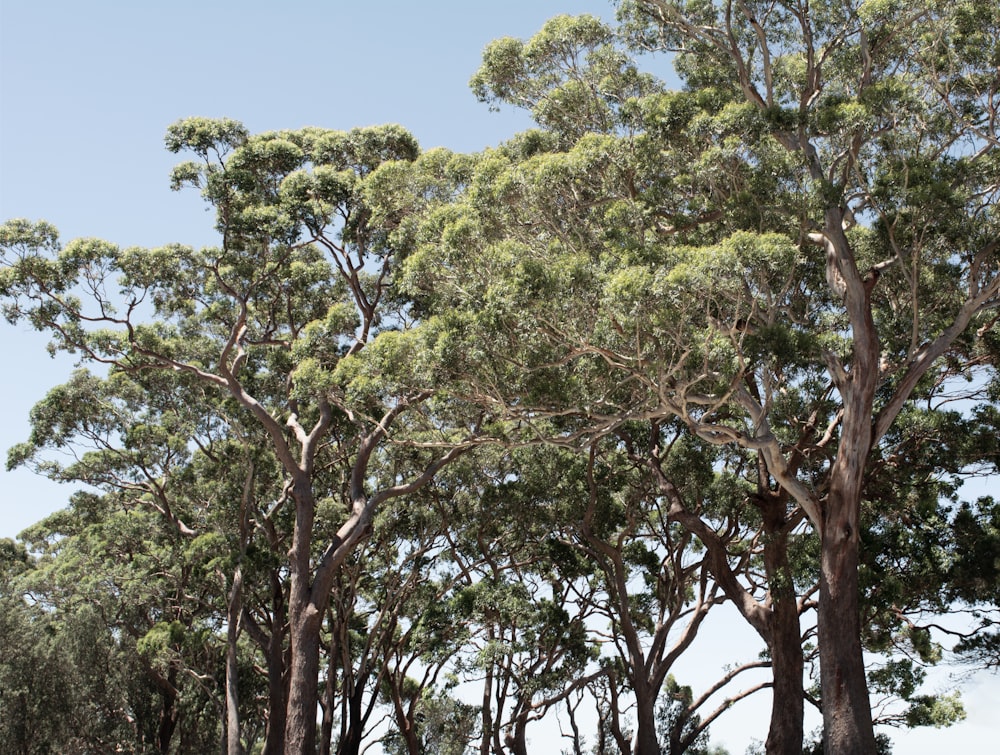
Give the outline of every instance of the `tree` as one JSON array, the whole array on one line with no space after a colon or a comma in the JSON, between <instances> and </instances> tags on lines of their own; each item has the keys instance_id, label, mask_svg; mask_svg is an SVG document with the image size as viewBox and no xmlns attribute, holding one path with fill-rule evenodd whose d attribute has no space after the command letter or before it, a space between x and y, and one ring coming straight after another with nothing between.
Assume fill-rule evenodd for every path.
<instances>
[{"instance_id":1,"label":"tree","mask_svg":"<svg viewBox=\"0 0 1000 755\"><path fill-rule=\"evenodd\" d=\"M448 546L439 559L455 575L456 587L451 603L451 614L460 619L468 634L456 657L452 672L481 689L479 753L527 753L530 725L540 720L593 677L592 663L597 653L586 626L598 617L587 590L581 590L576 575L563 579L551 552L552 538L577 489L575 475L561 468L557 459L531 448L502 452L484 449L441 477L431 491L455 507L449 519Z\"/></svg>"},{"instance_id":2,"label":"tree","mask_svg":"<svg viewBox=\"0 0 1000 755\"><path fill-rule=\"evenodd\" d=\"M484 158L448 228L407 260L427 308L448 307L465 332L490 333L498 347L476 352L484 378L467 390L527 421L544 415L589 420L589 431L567 426L562 443L610 433L626 420L676 417L707 443L740 447L760 458L762 490L786 502L778 530L806 517L819 536L819 650L827 748L838 753L872 752L874 739L862 654L858 570L866 469L883 453L889 432L921 387L972 375L984 364L982 336L996 325L987 313L999 304L995 168L998 142L994 74L970 5L686 3L623 2L624 29L635 48L671 51L688 89L667 95L645 79L641 91L623 86L623 73L635 70L619 56L608 68L608 47L587 21L554 20L528 45L505 42L489 49L473 86L488 99L529 105L548 133L527 135ZM460 292L450 285L449 265L478 271ZM491 283L506 268L506 288ZM475 314L460 302L481 302Z\"/></svg>"},{"instance_id":3,"label":"tree","mask_svg":"<svg viewBox=\"0 0 1000 755\"><path fill-rule=\"evenodd\" d=\"M283 487L276 461L253 427L240 424L222 400L182 374L127 373L113 368L105 379L81 370L32 408L30 440L10 450L9 464L26 464L56 480L81 482L107 492L107 506L131 515L132 528L147 525L150 543L167 539L171 545L161 570L195 571L210 584L204 605L192 610L209 613L217 625L226 625L226 731L230 753L242 751L239 694L240 638L245 625L256 638L263 634L255 617L272 610L282 617L283 589L273 590L279 556L276 538L289 527L271 506ZM255 710L252 718L267 718L271 751L282 735L284 706L283 618L275 629L276 648L269 640L260 643L272 681L267 717ZM68 523L55 516L51 525L60 536L81 535L74 526L63 532ZM55 547L50 555L58 562L71 558ZM44 541L56 535L31 530L31 536ZM49 456L69 450L69 464ZM153 585L156 579L136 577L133 584ZM93 568L102 575L114 570L97 563ZM126 604L126 593L114 593ZM217 584L223 595L213 594Z\"/></svg>"},{"instance_id":4,"label":"tree","mask_svg":"<svg viewBox=\"0 0 1000 755\"><path fill-rule=\"evenodd\" d=\"M222 699L217 671L222 642L213 630L217 626L214 602L206 598L206 584L170 528L150 526L150 513L122 511L114 497L77 494L70 507L31 527L24 535L37 559L8 584L19 593L10 606L10 617L25 617L24 635L5 644L17 653L2 664L7 672L26 662L29 683L4 684L12 702L20 699L20 710L10 710L10 722L21 722L23 736L11 733L10 743L21 742L32 752L77 751L174 752L180 749L217 749L221 727Z\"/></svg>"},{"instance_id":5,"label":"tree","mask_svg":"<svg viewBox=\"0 0 1000 755\"><path fill-rule=\"evenodd\" d=\"M821 537L819 639L826 748L837 753L872 752L874 743L861 654L857 575L863 471L920 382L941 368L945 356L968 357L974 340L965 335L983 322L982 313L998 304L996 191L993 174L998 143L994 72L978 35L997 24L997 14L979 15L970 4L833 4L720 2L709 5L640 0L622 4L640 45L673 51L692 86L718 86L762 121L761 136L797 159L800 175L813 183L816 202L801 211L801 235L825 255L827 280L846 336L841 350L823 349L831 382L839 397L838 441L822 497L785 479ZM767 407L750 401L743 403L752 413ZM784 462L772 463L780 480Z\"/></svg>"},{"instance_id":6,"label":"tree","mask_svg":"<svg viewBox=\"0 0 1000 755\"><path fill-rule=\"evenodd\" d=\"M724 515L710 522L702 519L677 493L691 470L678 468L678 483L662 472L673 437L669 413L656 406L664 378L676 380L688 342L694 342L690 363L714 346L699 350L693 325L700 317L706 338L718 338L703 312L713 306L726 308L728 295L739 296L737 284L704 303L672 292L659 296L658 281L641 269L643 263L669 265L643 236L690 226L695 239L717 211L671 192L677 176L663 166L665 152L671 169L690 171L690 161L709 146L713 133L703 124L699 137L676 138L660 120L669 106L691 116L702 108L693 97L688 104L664 94L609 45L610 32L592 20L555 18L528 44L505 40L489 50L474 83L482 93L497 92L496 99L536 102L536 112L560 108L557 133L527 133L482 159L462 203L435 223L451 222L408 259L421 305L451 313L461 351L482 357L479 381L463 370L469 393L485 403L506 403L519 421L535 424L537 434L584 447L606 435L616 435L653 482L657 494L671 501L669 517L696 533L713 555L707 562L715 577L773 649L776 635L782 637L775 674L786 685L775 713L794 723L794 700L802 700L802 665L796 596L758 602L732 574L726 540L716 535L727 528ZM786 513L788 495L771 490L765 477L752 505L772 509L768 538L774 582L791 586L781 556L784 540L801 519ZM788 276L789 246L779 246L777 259L758 249L758 264L772 266L784 258L773 277L779 284ZM481 274L456 289L452 282L463 265ZM709 281L732 257L707 264L697 275ZM798 730L785 737L790 748L802 747L800 706ZM555 432L543 427L538 418L557 417ZM622 73L618 79L607 73L609 59ZM749 491L734 489L728 492L743 501ZM676 261L695 263L693 250ZM458 315L473 300L478 311ZM642 730L652 732L651 709ZM593 86L577 87L577 81L592 79ZM677 218L681 211L691 211L694 217ZM716 309L714 318L731 314Z\"/></svg>"},{"instance_id":7,"label":"tree","mask_svg":"<svg viewBox=\"0 0 1000 755\"><path fill-rule=\"evenodd\" d=\"M1000 506L993 498L980 498L974 505L964 504L955 516L953 527L957 557L951 568L950 593L954 598L976 607L973 614L979 623L972 632L960 638L954 650L966 661L993 670L1000 668L1000 596L996 592L1000 581Z\"/></svg>"},{"instance_id":8,"label":"tree","mask_svg":"<svg viewBox=\"0 0 1000 755\"><path fill-rule=\"evenodd\" d=\"M202 611L227 618L229 750L239 751L237 684L241 628L268 659L270 748L313 753L323 650L328 649L323 725L332 728L333 694L344 704L344 748L355 750L384 679L402 732L417 735L416 708L455 713L452 744L468 734L470 710L399 672L428 641L464 642L482 674L480 751L499 750L504 732L523 750L525 726L554 701L578 704L567 674L583 668L579 627L600 608L618 626L619 656L586 682L603 693L598 749L628 748L620 695L642 697L633 750L656 752L655 707L672 656L660 629L685 614L697 618L724 593L760 633L789 713L773 710L768 752L801 750L802 652L799 619L819 578L818 653L827 752L872 753L876 745L862 647L904 639L922 655L924 634L904 631L907 611L937 600L933 551L911 523L939 519L940 474L961 459L947 446L925 455L912 438L955 438L960 427L934 406L957 380L981 385L996 366L999 240L996 212L1000 107L993 42L1000 12L959 4L630 0L621 3L622 35L590 18L555 18L528 44L504 39L489 47L472 87L483 100L529 107L541 127L475 157L420 149L399 126L341 132L312 129L251 135L235 121L190 119L170 127L167 147L198 157L174 170L174 185L199 187L216 212L220 248L123 249L92 239L61 245L51 225L14 220L0 228L0 291L7 319L28 321L108 377L71 380L65 428L39 410L38 435L13 461L87 440L100 450L53 474L97 483L150 515L107 521L156 531L141 555L164 565L157 608L172 618L135 614L136 640L163 682L161 748L179 711L177 676L200 668L210 648ZM371 585L359 549L387 501L409 499L485 438L567 451L566 480L587 502L577 521L547 521L549 539L528 528L526 541L565 549L522 557L511 543L470 556L491 523L429 529L433 550L467 566L426 581L414 560L415 601L385 622L372 610L392 581ZM410 634L421 600L451 595L475 620L469 635ZM993 504L985 501L954 516L954 539L991 553ZM946 565L955 597L973 603L995 600L989 575L958 557ZM622 42L636 51L670 51L687 86L676 93L639 71ZM585 588L537 599L549 577L582 556L598 574ZM694 696L667 712L674 749L700 725ZM382 573L424 546L404 536L376 567ZM922 566L915 584L903 590L890 557ZM900 691L917 675L898 665L875 682ZM995 409L970 393L980 425L996 429ZM815 552L793 550L804 522L815 532ZM145 413L115 415L139 386ZM384 645L356 642L359 625L370 621ZM516 490L524 468L499 475L495 489ZM22 626L44 619L21 606L11 613ZM222 540L225 559L213 563L204 546ZM87 395L105 397L113 411L85 405ZM979 461L996 452L985 445L964 458ZM874 557L861 551L862 541L886 547ZM873 574L885 583L860 596ZM941 712L918 704L916 719ZM572 600L588 611L572 620Z\"/></svg>"},{"instance_id":9,"label":"tree","mask_svg":"<svg viewBox=\"0 0 1000 755\"><path fill-rule=\"evenodd\" d=\"M379 503L425 485L437 470L463 452L477 428L467 422L459 432L435 422L428 405L433 393L419 373L419 346L403 301L392 293L398 244L405 244L405 208L378 202L391 195L392 163L418 159L417 142L399 126L361 129L346 133L314 129L250 136L238 122L193 118L172 125L166 138L169 150L192 152L199 160L180 164L173 174L173 186L196 185L216 212L222 246L198 251L177 245L159 249L124 249L96 240L77 240L63 247L51 225L12 220L0 229L0 291L8 320L25 320L52 335L54 346L126 374L181 373L209 392L220 392L247 421L257 422L283 472L283 493L275 500L293 511L286 565L290 578L287 609L290 656L284 748L287 753L314 751L321 627L333 581L342 563L369 531ZM317 499L329 493L345 501L344 520L327 542L314 542ZM423 442L413 467L390 464L391 449L411 432ZM433 180L429 179L426 197L433 197Z\"/></svg>"}]
</instances>

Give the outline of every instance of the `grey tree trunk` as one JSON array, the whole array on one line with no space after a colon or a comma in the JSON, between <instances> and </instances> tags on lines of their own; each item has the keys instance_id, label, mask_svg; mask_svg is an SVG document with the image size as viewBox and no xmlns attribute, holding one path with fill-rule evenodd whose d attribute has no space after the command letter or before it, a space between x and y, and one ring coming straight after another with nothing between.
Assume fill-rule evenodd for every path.
<instances>
[{"instance_id":1,"label":"grey tree trunk","mask_svg":"<svg viewBox=\"0 0 1000 755\"><path fill-rule=\"evenodd\" d=\"M238 662L237 644L240 633L240 621L242 613L242 589L243 579L241 567L237 566L233 576L233 582L228 601L227 624L226 679L226 755L244 755L240 736Z\"/></svg>"}]
</instances>

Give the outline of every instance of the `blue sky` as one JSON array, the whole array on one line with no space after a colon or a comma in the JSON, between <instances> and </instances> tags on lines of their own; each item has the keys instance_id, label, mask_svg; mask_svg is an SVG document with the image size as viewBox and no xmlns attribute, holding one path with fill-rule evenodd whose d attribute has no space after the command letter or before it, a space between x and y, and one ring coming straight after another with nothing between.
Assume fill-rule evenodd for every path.
<instances>
[{"instance_id":1,"label":"blue sky","mask_svg":"<svg viewBox=\"0 0 1000 755\"><path fill-rule=\"evenodd\" d=\"M63 240L92 235L123 245L156 246L171 242L201 245L216 243L211 216L195 191L170 192L167 175L179 158L163 149L163 137L170 123L187 116L231 117L258 131L311 125L342 129L394 121L410 129L424 147L446 146L457 151L474 151L499 142L529 125L527 115L510 110L491 112L474 98L468 86L486 44L500 36L530 37L553 14L587 12L612 20L614 7L607 0L509 0L503 3L389 1L368 3L339 0L290 0L280 3L251 0L185 0L130 2L107 0L1 0L0 5L0 218L46 219L59 227ZM1 323L0 336L9 360L0 377L6 409L0 429L2 451L27 437L29 408L50 388L66 379L74 364L70 358L49 359L42 334ZM21 471L0 471L0 537L9 537L61 505L70 491Z\"/></svg>"},{"instance_id":2,"label":"blue sky","mask_svg":"<svg viewBox=\"0 0 1000 755\"><path fill-rule=\"evenodd\" d=\"M213 244L212 218L195 192L171 193L167 174L177 158L162 147L167 125L189 115L236 118L255 131L311 125L342 129L387 122L400 123L412 131L424 147L445 146L458 151L474 151L499 142L529 125L526 115L508 110L495 113L476 101L467 87L485 45L499 36L530 37L551 15L585 12L612 20L611 0L507 0L503 3L447 0L361 2L342 0L173 0L169 2L110 0L0 0L0 220L17 216L54 222L65 239L95 235L123 245L155 246L169 242ZM48 358L43 335L0 322L5 359L0 371L0 394L4 397L0 447L4 450L27 437L29 408L73 369L71 357ZM955 729L896 736L898 755L939 752L946 747L965 746L974 753L991 733L993 712L1000 706L1000 686L995 677L977 679L965 694L971 718ZM63 504L72 490L19 471L0 471L0 537L10 537ZM682 681L696 684L697 669L735 660L727 654L739 645L740 619L721 617L708 625L677 674ZM767 699L741 705L713 726L714 741L727 743L734 754L742 752L748 734L766 736ZM935 683L948 685L946 670ZM670 69L660 60L661 76Z\"/></svg>"}]
</instances>

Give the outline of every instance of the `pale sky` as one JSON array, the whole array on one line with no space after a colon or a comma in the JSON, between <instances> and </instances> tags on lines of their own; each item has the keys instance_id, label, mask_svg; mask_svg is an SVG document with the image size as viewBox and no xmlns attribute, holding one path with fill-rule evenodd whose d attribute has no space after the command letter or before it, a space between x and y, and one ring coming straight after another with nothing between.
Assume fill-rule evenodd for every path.
<instances>
[{"instance_id":1,"label":"pale sky","mask_svg":"<svg viewBox=\"0 0 1000 755\"><path fill-rule=\"evenodd\" d=\"M187 116L231 117L255 131L312 125L342 129L394 121L410 129L424 147L444 146L457 151L474 151L499 142L530 125L526 115L507 109L497 114L475 100L467 86L485 44L500 36L530 37L548 18L561 13L590 13L611 21L614 11L610 0L447 0L359 2L355 0L183 0L130 2L107 0L0 0L0 221L15 217L49 220L60 229L64 241L80 236L98 236L122 245L156 246L170 242L198 245L215 243L211 216L195 192L170 192L167 173L178 158L163 149L163 136L170 123ZM51 388L67 379L74 363L70 357L48 358L43 335L0 321L4 358L0 371L0 391L6 407L0 427L1 451L27 438L29 408ZM892 733L897 755L928 755L963 746L976 753L996 738L995 713L1000 707L1000 684L995 676L981 675L966 687L967 721L949 730ZM758 652L754 639L736 615L719 613L677 668L678 681L695 686L712 682L720 664L749 659ZM0 471L0 537L9 537L63 505L72 490L21 471ZM762 694L757 701L738 705L712 726L713 741L741 754L750 738L765 738L769 700ZM534 744L541 751L554 752L557 746L541 737ZM946 670L936 674L935 686L948 685ZM661 59L655 71L665 76L670 67Z\"/></svg>"}]
</instances>

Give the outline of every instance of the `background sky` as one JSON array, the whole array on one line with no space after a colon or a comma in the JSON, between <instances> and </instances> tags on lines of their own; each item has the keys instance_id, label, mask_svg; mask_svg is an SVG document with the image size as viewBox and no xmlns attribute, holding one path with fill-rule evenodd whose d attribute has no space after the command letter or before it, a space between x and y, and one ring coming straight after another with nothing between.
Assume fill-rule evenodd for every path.
<instances>
[{"instance_id":1,"label":"background sky","mask_svg":"<svg viewBox=\"0 0 1000 755\"><path fill-rule=\"evenodd\" d=\"M252 131L313 126L342 129L391 122L407 126L424 147L445 146L456 151L475 151L499 142L530 125L527 115L507 109L498 113L477 102L467 87L485 45L501 36L529 37L549 18L560 13L590 13L610 21L614 15L610 0L444 0L359 2L355 0L148 0L136 2L106 0L0 0L0 221L15 217L48 220L59 228L64 242L79 236L97 236L121 245L214 244L213 218L195 191L170 192L167 175L178 157L163 149L163 136L170 123L190 115L239 119ZM29 410L50 388L66 380L74 366L72 357L49 358L44 335L0 321L0 407L0 450L27 439ZM892 733L897 755L923 755L963 746L976 753L996 738L995 716L1000 707L1000 681L982 673L963 687L969 719L953 729ZM716 611L676 670L678 680L696 687L713 681L721 664L752 658L758 650L743 621L731 612ZM0 537L10 537L64 504L71 490L17 469L0 472ZM712 727L713 741L741 754L750 738L766 736L768 698L740 703ZM933 673L931 688L948 688L953 668ZM663 59L648 61L647 69L669 78L669 63ZM534 746L553 753L557 746L538 735Z\"/></svg>"}]
</instances>

